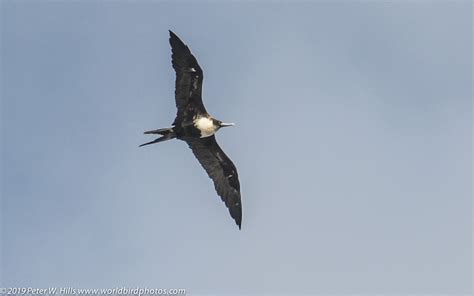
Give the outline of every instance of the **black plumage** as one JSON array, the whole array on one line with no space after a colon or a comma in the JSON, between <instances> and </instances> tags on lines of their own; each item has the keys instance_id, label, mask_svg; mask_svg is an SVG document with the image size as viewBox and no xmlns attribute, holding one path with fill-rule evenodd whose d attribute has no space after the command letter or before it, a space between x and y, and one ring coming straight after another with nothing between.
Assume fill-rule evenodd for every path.
<instances>
[{"instance_id":1,"label":"black plumage","mask_svg":"<svg viewBox=\"0 0 474 296\"><path fill-rule=\"evenodd\" d=\"M237 171L234 164L222 150L216 141L215 134L220 128L233 125L224 123L210 116L205 109L202 98L203 71L188 47L170 30L170 43L172 50L172 65L176 73L175 94L175 99L177 110L177 114L171 128L164 128L145 132L145 134L158 134L162 137L139 146L143 146L175 138L185 141L191 149L200 163L214 183L215 190L224 202L236 224L241 228L242 210L240 188Z\"/></svg>"}]
</instances>

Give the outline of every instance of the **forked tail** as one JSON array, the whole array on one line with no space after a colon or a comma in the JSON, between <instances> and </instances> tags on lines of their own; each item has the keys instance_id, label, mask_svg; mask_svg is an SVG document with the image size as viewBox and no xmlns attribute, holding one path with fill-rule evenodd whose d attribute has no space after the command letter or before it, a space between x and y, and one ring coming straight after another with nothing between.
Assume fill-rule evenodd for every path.
<instances>
[{"instance_id":1,"label":"forked tail","mask_svg":"<svg viewBox=\"0 0 474 296\"><path fill-rule=\"evenodd\" d=\"M158 134L163 136L150 142L145 143L139 146L140 147L147 145L148 145L161 142L175 138L176 138L176 135L173 129L174 128L164 128L160 129L154 130L144 132L144 134Z\"/></svg>"}]
</instances>

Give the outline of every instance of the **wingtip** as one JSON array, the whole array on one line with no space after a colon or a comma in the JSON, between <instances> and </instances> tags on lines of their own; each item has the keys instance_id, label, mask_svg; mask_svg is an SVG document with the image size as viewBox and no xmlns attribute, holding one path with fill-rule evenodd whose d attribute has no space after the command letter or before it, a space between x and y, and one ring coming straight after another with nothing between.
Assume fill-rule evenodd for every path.
<instances>
[{"instance_id":1,"label":"wingtip","mask_svg":"<svg viewBox=\"0 0 474 296\"><path fill-rule=\"evenodd\" d=\"M179 38L172 30L168 30L170 35L170 40L171 38L175 39L179 39Z\"/></svg>"},{"instance_id":2,"label":"wingtip","mask_svg":"<svg viewBox=\"0 0 474 296\"><path fill-rule=\"evenodd\" d=\"M169 30L170 37L169 38L169 42L172 48L173 49L177 48L182 49L184 48L187 49L186 45L184 43L173 31Z\"/></svg>"},{"instance_id":3,"label":"wingtip","mask_svg":"<svg viewBox=\"0 0 474 296\"><path fill-rule=\"evenodd\" d=\"M229 206L228 204L225 205L229 207L229 212L231 216L234 220L236 224L239 228L239 230L241 230L242 218L242 210L240 198L240 193L239 195L239 201L235 203L234 204L233 206Z\"/></svg>"},{"instance_id":4,"label":"wingtip","mask_svg":"<svg viewBox=\"0 0 474 296\"><path fill-rule=\"evenodd\" d=\"M241 220L242 222L241 218L238 218L238 216L235 220L237 227L238 225L239 230L241 230Z\"/></svg>"}]
</instances>

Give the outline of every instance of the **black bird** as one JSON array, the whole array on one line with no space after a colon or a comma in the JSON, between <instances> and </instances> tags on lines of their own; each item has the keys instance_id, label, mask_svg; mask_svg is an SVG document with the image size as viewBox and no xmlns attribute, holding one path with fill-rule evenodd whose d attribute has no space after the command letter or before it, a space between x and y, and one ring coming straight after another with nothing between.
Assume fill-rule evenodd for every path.
<instances>
[{"instance_id":1,"label":"black bird","mask_svg":"<svg viewBox=\"0 0 474 296\"><path fill-rule=\"evenodd\" d=\"M225 123L210 116L205 109L202 99L202 92L203 72L197 61L188 48L173 32L169 30L170 36L169 42L172 50L172 65L176 73L175 94L175 99L177 110L177 115L171 127L143 132L147 134L158 134L162 136L139 147L176 138L186 142L200 163L214 183L215 189L229 210L230 214L240 229L241 227L242 212L240 188L237 171L233 163L219 146L214 135L220 128L235 125L231 123Z\"/></svg>"}]
</instances>

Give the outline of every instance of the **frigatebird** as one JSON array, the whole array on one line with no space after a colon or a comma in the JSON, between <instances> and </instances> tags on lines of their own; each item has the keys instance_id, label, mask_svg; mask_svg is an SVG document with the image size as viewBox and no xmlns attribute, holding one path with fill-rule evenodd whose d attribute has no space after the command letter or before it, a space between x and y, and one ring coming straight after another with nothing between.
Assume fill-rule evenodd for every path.
<instances>
[{"instance_id":1,"label":"frigatebird","mask_svg":"<svg viewBox=\"0 0 474 296\"><path fill-rule=\"evenodd\" d=\"M188 47L170 30L170 43L172 51L172 65L176 73L175 92L175 101L177 109L177 115L171 127L147 131L143 134L158 134L162 136L141 146L143 146L161 142L175 138L186 142L208 175L213 181L216 192L224 202L240 230L242 215L240 185L236 168L230 159L223 151L216 141L215 134L220 128L235 125L231 123L225 123L212 117L205 109L202 98L203 71Z\"/></svg>"}]
</instances>

